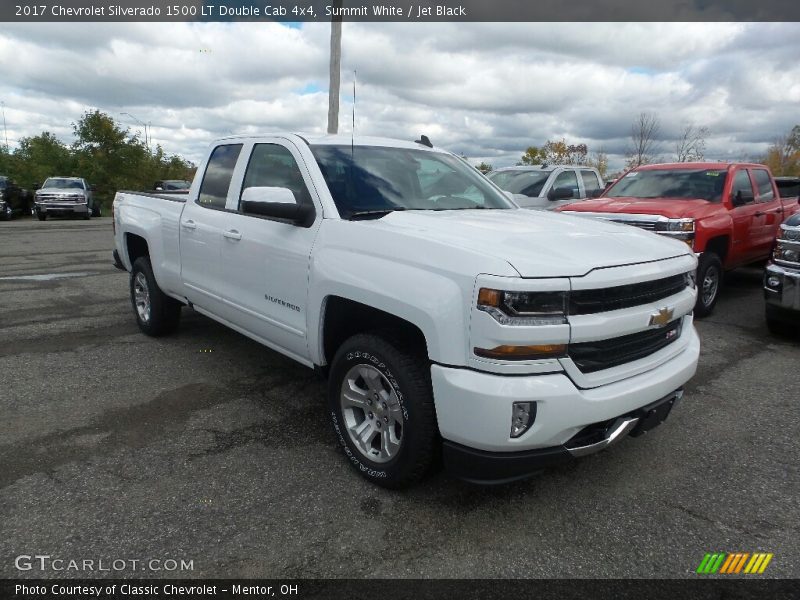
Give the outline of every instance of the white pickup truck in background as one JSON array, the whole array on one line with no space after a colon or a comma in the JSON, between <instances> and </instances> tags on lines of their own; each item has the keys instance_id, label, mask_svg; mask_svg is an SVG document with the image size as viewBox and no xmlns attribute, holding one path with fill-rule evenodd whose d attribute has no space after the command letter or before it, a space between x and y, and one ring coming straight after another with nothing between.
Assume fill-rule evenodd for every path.
<instances>
[{"instance_id":1,"label":"white pickup truck in background","mask_svg":"<svg viewBox=\"0 0 800 600\"><path fill-rule=\"evenodd\" d=\"M280 135L223 138L212 144L186 197L119 191L114 201L115 257L130 274L130 293L138 325L149 336L173 332L186 305L329 377L328 409L335 434L351 464L365 477L388 488L410 485L428 472L441 447L444 465L459 477L476 482L499 482L525 477L545 466L606 448L628 435L644 433L664 420L696 369L700 347L691 312L695 302L695 257L685 244L626 226L518 208L499 189L457 157L424 144L382 139Z\"/></svg>"}]
</instances>

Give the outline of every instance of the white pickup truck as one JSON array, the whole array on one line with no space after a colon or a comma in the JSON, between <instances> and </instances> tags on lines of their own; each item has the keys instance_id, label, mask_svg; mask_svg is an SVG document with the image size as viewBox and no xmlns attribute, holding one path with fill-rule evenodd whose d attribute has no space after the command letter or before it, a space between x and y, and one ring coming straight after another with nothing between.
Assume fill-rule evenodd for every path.
<instances>
[{"instance_id":1,"label":"white pickup truck","mask_svg":"<svg viewBox=\"0 0 800 600\"><path fill-rule=\"evenodd\" d=\"M213 142L186 197L119 192L114 200L115 258L130 274L130 293L137 322L144 333L158 336L176 329L183 306L188 306L329 377L328 411L336 437L352 465L367 479L387 487L405 487L421 478L441 454L443 465L464 480L487 483L520 479L546 466L597 451L659 425L682 396L682 387L696 371L700 343L693 323L696 259L686 244L626 226L519 208L498 188L456 156L429 146L427 138L415 143L384 139L284 134L259 137L230 137Z\"/></svg>"}]
</instances>

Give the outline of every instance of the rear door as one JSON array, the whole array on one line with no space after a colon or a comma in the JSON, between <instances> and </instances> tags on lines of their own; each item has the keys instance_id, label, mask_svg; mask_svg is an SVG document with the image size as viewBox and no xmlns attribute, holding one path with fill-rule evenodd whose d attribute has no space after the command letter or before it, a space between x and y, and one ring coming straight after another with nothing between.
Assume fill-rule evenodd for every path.
<instances>
[{"instance_id":1,"label":"rear door","mask_svg":"<svg viewBox=\"0 0 800 600\"><path fill-rule=\"evenodd\" d=\"M733 223L733 238L730 248L730 253L726 260L726 268L749 262L755 260L756 230L758 226L756 215L758 208L755 198L755 192L749 172L746 168L740 167L733 172L730 196L728 200L731 216ZM753 199L741 206L733 206L734 199L739 192L746 195L750 195Z\"/></svg>"},{"instance_id":2,"label":"rear door","mask_svg":"<svg viewBox=\"0 0 800 600\"><path fill-rule=\"evenodd\" d=\"M181 277L185 287L187 298L198 306L219 315L224 306L223 293L225 288L220 263L220 254L223 228L225 224L225 208L231 189L232 176L243 144L220 144L213 149L206 167L197 197L188 198L179 222Z\"/></svg>"},{"instance_id":3,"label":"rear door","mask_svg":"<svg viewBox=\"0 0 800 600\"><path fill-rule=\"evenodd\" d=\"M307 324L308 283L311 251L321 220L322 210L308 170L297 148L289 141L279 138L265 138L245 149L248 158L244 172L236 183L236 194L231 200L222 234L221 261L223 273L228 284L226 297L231 321L259 338L268 345L304 361L308 361ZM316 218L308 227L281 219L275 219L242 212L240 204L242 193L249 187L280 187L290 189L298 203L314 205Z\"/></svg>"},{"instance_id":4,"label":"rear door","mask_svg":"<svg viewBox=\"0 0 800 600\"><path fill-rule=\"evenodd\" d=\"M783 218L783 206L772 178L768 170L761 168L752 168L751 172L756 190L756 200L758 207L756 214L758 222L758 228L754 235L754 253L757 260L768 258L771 252Z\"/></svg>"}]
</instances>

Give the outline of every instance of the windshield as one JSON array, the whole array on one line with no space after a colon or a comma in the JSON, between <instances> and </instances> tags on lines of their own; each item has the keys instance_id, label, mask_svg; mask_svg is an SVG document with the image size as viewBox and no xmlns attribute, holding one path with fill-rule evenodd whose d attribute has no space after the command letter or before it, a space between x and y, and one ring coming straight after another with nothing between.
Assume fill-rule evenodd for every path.
<instances>
[{"instance_id":1,"label":"windshield","mask_svg":"<svg viewBox=\"0 0 800 600\"><path fill-rule=\"evenodd\" d=\"M651 199L656 198L669 198L696 199L717 202L721 199L727 173L726 169L649 169L629 172L606 192L605 196L610 198L631 197Z\"/></svg>"},{"instance_id":2,"label":"windshield","mask_svg":"<svg viewBox=\"0 0 800 600\"><path fill-rule=\"evenodd\" d=\"M501 209L517 208L501 194L475 169L463 161L451 155L437 152L391 147L312 145L311 149L323 175L339 212L343 218L350 218L356 214L374 211L415 210Z\"/></svg>"},{"instance_id":3,"label":"windshield","mask_svg":"<svg viewBox=\"0 0 800 600\"><path fill-rule=\"evenodd\" d=\"M73 189L84 189L81 181L79 180L60 178L48 178L42 187L42 189L52 188Z\"/></svg>"},{"instance_id":4,"label":"windshield","mask_svg":"<svg viewBox=\"0 0 800 600\"><path fill-rule=\"evenodd\" d=\"M507 171L497 171L489 174L488 178L494 182L500 188L511 193L524 195L530 197L538 197L541 193L544 186L552 171L530 170L509 170Z\"/></svg>"}]
</instances>

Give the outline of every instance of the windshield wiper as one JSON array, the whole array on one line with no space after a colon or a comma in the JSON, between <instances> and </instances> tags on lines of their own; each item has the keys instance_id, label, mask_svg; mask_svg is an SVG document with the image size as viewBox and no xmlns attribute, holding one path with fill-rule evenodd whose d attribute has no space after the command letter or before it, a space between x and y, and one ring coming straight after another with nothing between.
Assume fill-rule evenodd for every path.
<instances>
[{"instance_id":1,"label":"windshield wiper","mask_svg":"<svg viewBox=\"0 0 800 600\"><path fill-rule=\"evenodd\" d=\"M347 220L353 220L368 219L372 218L377 219L381 218L393 212L405 210L405 207L395 207L393 208L359 211L350 214Z\"/></svg>"}]
</instances>

